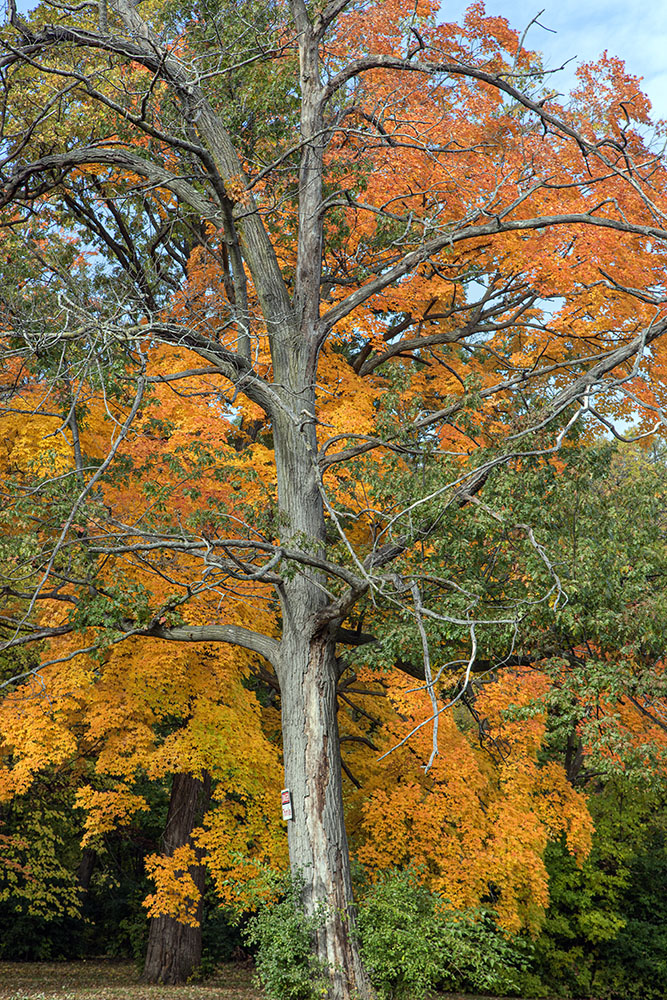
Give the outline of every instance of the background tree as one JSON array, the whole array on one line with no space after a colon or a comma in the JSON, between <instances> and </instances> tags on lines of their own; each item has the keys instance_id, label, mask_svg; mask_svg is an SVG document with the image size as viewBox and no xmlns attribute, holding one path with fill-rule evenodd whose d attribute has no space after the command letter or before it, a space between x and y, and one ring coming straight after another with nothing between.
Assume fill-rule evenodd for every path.
<instances>
[{"instance_id":1,"label":"background tree","mask_svg":"<svg viewBox=\"0 0 667 1000\"><path fill-rule=\"evenodd\" d=\"M166 914L153 918L150 923L147 951L143 976L150 982L166 982L177 983L186 981L201 966L202 950L201 925L205 884L205 873L200 852L192 842L192 834L204 817L211 795L211 778L207 772L203 772L201 779L186 773L174 775L164 837L164 859L177 859L184 873L192 882L194 898L189 898L189 913ZM186 853L195 857L182 857Z\"/></svg>"}]
</instances>

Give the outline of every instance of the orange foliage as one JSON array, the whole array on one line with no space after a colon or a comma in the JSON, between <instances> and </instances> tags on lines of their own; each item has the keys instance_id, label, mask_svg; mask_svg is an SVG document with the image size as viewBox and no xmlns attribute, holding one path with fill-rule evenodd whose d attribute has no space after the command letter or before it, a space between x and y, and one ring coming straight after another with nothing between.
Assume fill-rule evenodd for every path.
<instances>
[{"instance_id":1,"label":"orange foliage","mask_svg":"<svg viewBox=\"0 0 667 1000\"><path fill-rule=\"evenodd\" d=\"M368 669L358 676L368 686L381 684L394 711L385 711L386 722L372 736L380 752L392 751L382 764L362 746L344 755L357 774L364 774L363 788L349 793L351 828L358 856L371 874L393 867L415 866L419 876L456 908L474 907L491 897L501 923L509 932L525 927L536 933L548 902L548 879L543 857L547 842L565 833L570 851L581 862L590 850L592 826L584 794L571 788L559 763L541 764L539 758L545 732L545 718L534 714L515 722L504 717L506 709L525 707L549 684L538 672L522 676L506 670L478 696L474 708L485 719L482 744L478 725L464 708L439 716L438 754L426 775L425 770L432 748L431 725L422 726L404 745L397 745L419 724L430 719L433 709L424 691L408 693L416 685L401 674L380 675ZM363 704L377 713L378 698L367 698ZM352 712L345 715L345 731L350 728Z\"/></svg>"}]
</instances>

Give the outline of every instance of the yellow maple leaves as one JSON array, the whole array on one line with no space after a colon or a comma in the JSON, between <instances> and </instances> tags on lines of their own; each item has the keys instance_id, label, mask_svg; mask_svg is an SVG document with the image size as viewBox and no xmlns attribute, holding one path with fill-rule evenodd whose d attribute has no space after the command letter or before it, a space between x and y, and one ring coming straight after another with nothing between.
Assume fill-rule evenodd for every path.
<instances>
[{"instance_id":1,"label":"yellow maple leaves","mask_svg":"<svg viewBox=\"0 0 667 1000\"><path fill-rule=\"evenodd\" d=\"M81 843L83 847L96 843L99 836L119 827L125 826L135 813L148 810L149 806L143 797L135 793L127 786L120 784L113 788L106 790L98 790L89 785L85 785L78 789L75 798L76 805L85 811L84 832Z\"/></svg>"},{"instance_id":2,"label":"yellow maple leaves","mask_svg":"<svg viewBox=\"0 0 667 1000\"><path fill-rule=\"evenodd\" d=\"M150 854L145 860L146 871L156 887L156 891L148 895L143 903L149 917L169 916L184 924L195 927L199 925L197 913L201 898L201 894L192 877L191 869L199 863L194 850L190 845L184 845L175 849L171 856Z\"/></svg>"},{"instance_id":3,"label":"yellow maple leaves","mask_svg":"<svg viewBox=\"0 0 667 1000\"><path fill-rule=\"evenodd\" d=\"M28 407L36 407L34 414L5 413L0 418L0 467L8 474L14 476L24 476L30 473L41 477L56 476L70 470L72 462L72 446L66 435L62 420L52 416L41 416L39 412L40 401L36 398L36 394L29 394L24 403Z\"/></svg>"}]
</instances>

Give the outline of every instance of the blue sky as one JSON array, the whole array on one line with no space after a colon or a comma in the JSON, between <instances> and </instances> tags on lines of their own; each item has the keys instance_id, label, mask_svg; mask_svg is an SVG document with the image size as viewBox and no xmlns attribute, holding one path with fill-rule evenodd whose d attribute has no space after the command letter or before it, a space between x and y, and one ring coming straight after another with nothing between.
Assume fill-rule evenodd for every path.
<instances>
[{"instance_id":1,"label":"blue sky","mask_svg":"<svg viewBox=\"0 0 667 1000\"><path fill-rule=\"evenodd\" d=\"M574 57L574 63L595 59L604 52L623 58L631 74L643 77L643 88L651 100L655 117L667 119L667 0L646 0L641 4L631 0L518 0L486 0L486 13L505 16L515 29L522 31L532 19L542 11L539 21L552 31L533 25L526 39L526 47L543 52L546 67L554 69ZM470 0L442 0L442 19L456 21L469 4ZM553 82L561 92L572 85L572 71L562 74L563 83Z\"/></svg>"},{"instance_id":2,"label":"blue sky","mask_svg":"<svg viewBox=\"0 0 667 1000\"><path fill-rule=\"evenodd\" d=\"M521 30L543 9L540 20L551 32L533 25L526 41L527 46L543 52L547 68L555 68L572 58L577 62L596 58L605 50L624 59L630 72L644 79L644 88L652 101L655 116L667 119L667 0L645 0L640 4L632 0L486 0L487 13L505 16L513 27ZM442 0L442 20L458 20L471 0ZM558 90L567 90L572 82L571 70L563 75ZM36 4L30 0L18 0L19 9L28 9Z\"/></svg>"}]
</instances>

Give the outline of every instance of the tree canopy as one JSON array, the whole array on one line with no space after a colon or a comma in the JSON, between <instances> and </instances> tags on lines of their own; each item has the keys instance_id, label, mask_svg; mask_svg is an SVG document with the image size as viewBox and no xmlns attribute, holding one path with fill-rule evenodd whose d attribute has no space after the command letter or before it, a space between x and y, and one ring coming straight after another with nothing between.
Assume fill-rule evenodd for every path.
<instances>
[{"instance_id":1,"label":"tree canopy","mask_svg":"<svg viewBox=\"0 0 667 1000\"><path fill-rule=\"evenodd\" d=\"M576 433L584 440L596 422L612 434L632 420L647 435L663 423L665 172L646 97L619 61L607 56L580 71L578 88L565 102L518 33L474 3L460 26L440 22L435 4L355 3L176 3L103 0L98 6L43 3L27 16L12 9L0 41L2 93L1 235L4 278L0 299L3 354L3 635L11 703L19 701L6 743L25 746L2 777L9 793L25 790L39 767L71 759L83 731L104 782L80 786L78 802L94 817L122 817L138 805L128 781L138 763L156 775L193 769L217 774L221 791L259 832L279 781L274 700L260 709L249 676L280 697L284 782L294 801L288 834L291 868L304 874L305 911L327 910L316 948L331 971L332 997L370 992L353 934L348 849L343 815L340 741L373 741L378 733L338 732L337 694L357 648L419 684L416 743L429 731L428 781L440 781L441 749L462 739L440 712L470 692L473 674L501 663L526 664L560 656L581 676L579 625L562 614L567 592L533 506L528 517L502 491L533 488L534 467L551 466ZM541 780L549 782L538 843L571 792L553 770L537 768L540 723L506 739L528 742L535 769L529 777L504 766L500 783L534 796ZM560 630L561 644L516 647L527 613L544 632ZM632 671L622 667L614 704L628 685L634 713L655 715ZM631 660L660 673L654 653L638 644ZM479 696L492 719L502 685Z\"/></svg>"}]
</instances>

